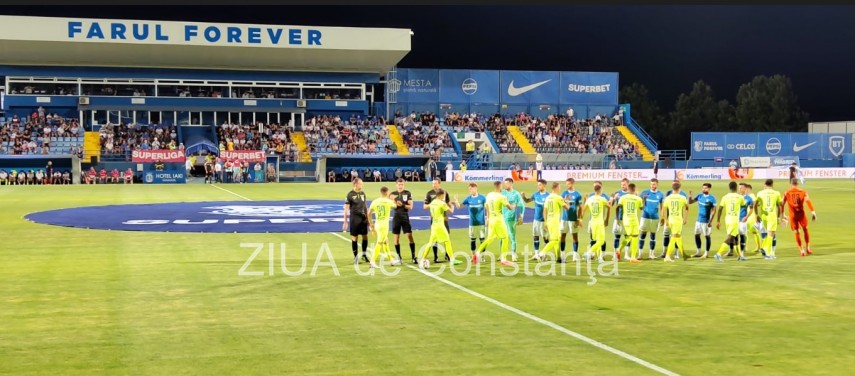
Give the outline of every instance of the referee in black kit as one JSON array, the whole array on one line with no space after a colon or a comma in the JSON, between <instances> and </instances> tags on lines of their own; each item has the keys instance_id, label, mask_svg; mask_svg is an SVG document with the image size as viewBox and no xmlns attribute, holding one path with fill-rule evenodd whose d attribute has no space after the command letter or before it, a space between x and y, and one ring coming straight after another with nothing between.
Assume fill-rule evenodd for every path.
<instances>
[{"instance_id":1,"label":"referee in black kit","mask_svg":"<svg viewBox=\"0 0 855 376\"><path fill-rule=\"evenodd\" d=\"M413 264L417 264L415 252L415 244L412 233L412 227L409 216L409 212L413 207L413 202L412 193L404 188L405 182L403 178L398 178L396 182L396 191L392 192L388 197L395 202L397 206L394 210L392 229L395 242L395 249L399 259L403 262L401 255L400 244L400 235L403 233L408 236L410 250Z\"/></svg>"},{"instance_id":2,"label":"referee in black kit","mask_svg":"<svg viewBox=\"0 0 855 376\"><path fill-rule=\"evenodd\" d=\"M436 177L433 180L433 189L427 192L426 197L424 204L423 209L429 210L429 204L433 201L437 194L441 189L441 182L440 178ZM438 256L438 248L437 244L433 244L434 263L439 263ZM446 228L450 232L449 223L449 219L446 213L444 224ZM445 194L445 200L446 204L450 204L450 194ZM445 256L445 261L449 261L447 253ZM431 215L431 225L433 219Z\"/></svg>"},{"instance_id":3,"label":"referee in black kit","mask_svg":"<svg viewBox=\"0 0 855 376\"><path fill-rule=\"evenodd\" d=\"M353 180L353 189L347 194L344 209L344 214L343 231L347 231L349 224L350 230L352 250L354 257L354 265L359 263L357 239L360 235L362 238L362 258L365 262L369 261L367 257L368 239L368 226L366 196L362 189L363 181L358 177Z\"/></svg>"}]
</instances>

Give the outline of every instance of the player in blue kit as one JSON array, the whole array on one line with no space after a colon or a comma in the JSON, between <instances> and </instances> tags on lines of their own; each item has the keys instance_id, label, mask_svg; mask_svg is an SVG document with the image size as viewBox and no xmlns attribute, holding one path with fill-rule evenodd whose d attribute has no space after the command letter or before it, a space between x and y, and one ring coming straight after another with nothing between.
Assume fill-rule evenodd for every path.
<instances>
[{"instance_id":1,"label":"player in blue kit","mask_svg":"<svg viewBox=\"0 0 855 376\"><path fill-rule=\"evenodd\" d=\"M525 203L529 203L533 201L535 204L534 209L535 209L532 227L534 250L534 257L531 259L536 259L540 249L540 240L542 236L547 243L545 230L544 229L544 205L550 193L545 190L547 182L541 178L537 183L537 187L538 191L532 194L532 196L527 198L525 194L522 194L522 198Z\"/></svg>"},{"instance_id":2,"label":"player in blue kit","mask_svg":"<svg viewBox=\"0 0 855 376\"><path fill-rule=\"evenodd\" d=\"M711 183L703 183L702 193L692 197L692 193L690 190L688 205L698 202L698 215L695 227L695 234L696 254L692 257L697 257L706 258L711 248L711 233L712 229L711 225L712 219L717 209L717 201L715 197L710 194L711 187ZM705 236L706 244L705 250L701 256L701 236Z\"/></svg>"},{"instance_id":3,"label":"player in blue kit","mask_svg":"<svg viewBox=\"0 0 855 376\"><path fill-rule=\"evenodd\" d=\"M484 207L486 202L486 197L479 194L476 183L469 183L469 194L462 203L458 199L456 194L454 198L454 205L458 210L463 206L468 206L469 224L470 250L474 253L476 250L476 238L480 239L480 243L484 242L486 236L485 223L485 211Z\"/></svg>"},{"instance_id":4,"label":"player in blue kit","mask_svg":"<svg viewBox=\"0 0 855 376\"><path fill-rule=\"evenodd\" d=\"M639 255L643 249L647 233L650 233L649 254L649 259L656 259L655 253L656 235L658 231L660 222L659 218L660 208L665 196L662 192L658 190L658 179L655 178L650 181L650 189L643 191L641 196L644 203L642 214L641 229L639 244Z\"/></svg>"},{"instance_id":5,"label":"player in blue kit","mask_svg":"<svg viewBox=\"0 0 855 376\"><path fill-rule=\"evenodd\" d=\"M615 218L613 222L614 248L614 256L616 259L620 259L620 237L625 233L622 225L623 221L623 207L617 204L622 196L628 194L628 187L629 181L626 177L621 180L621 189L615 192L610 200L610 205L615 208ZM630 258L628 245L625 249L625 260Z\"/></svg>"},{"instance_id":6,"label":"player in blue kit","mask_svg":"<svg viewBox=\"0 0 855 376\"><path fill-rule=\"evenodd\" d=\"M579 214L582 204L582 195L574 189L575 180L571 178L566 179L567 189L561 195L563 200L568 204L568 208L563 211L560 224L561 230L560 250L561 254L560 261L564 262L564 253L566 245L566 237L567 233L572 234L573 246L572 244L573 254L573 262L578 261L578 229L580 225L580 219Z\"/></svg>"},{"instance_id":7,"label":"player in blue kit","mask_svg":"<svg viewBox=\"0 0 855 376\"><path fill-rule=\"evenodd\" d=\"M664 225L663 234L663 256L670 242L671 232L669 226L669 222L665 221ZM680 190L679 194L688 200L689 196L684 190ZM674 190L668 190L665 195L666 198L672 194ZM680 254L685 254L685 250L679 248ZM679 183L679 180L675 179L672 183Z\"/></svg>"}]
</instances>

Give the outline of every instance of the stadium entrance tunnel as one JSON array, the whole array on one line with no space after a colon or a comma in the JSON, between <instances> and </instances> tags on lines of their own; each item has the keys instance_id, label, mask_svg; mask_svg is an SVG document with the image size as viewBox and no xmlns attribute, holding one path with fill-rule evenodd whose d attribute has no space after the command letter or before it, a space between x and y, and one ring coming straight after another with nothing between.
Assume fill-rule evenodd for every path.
<instances>
[{"instance_id":1,"label":"stadium entrance tunnel","mask_svg":"<svg viewBox=\"0 0 855 376\"><path fill-rule=\"evenodd\" d=\"M341 232L343 216L343 201L317 200L313 201L216 201L96 206L58 209L27 214L24 218L34 223L87 229L130 231L218 233L306 233ZM414 230L425 230L430 228L430 217L428 212L422 209L421 201L416 201L410 213L410 220ZM451 228L468 228L468 211L463 208L450 215L449 224ZM526 221L531 222L532 210L526 210Z\"/></svg>"}]
</instances>

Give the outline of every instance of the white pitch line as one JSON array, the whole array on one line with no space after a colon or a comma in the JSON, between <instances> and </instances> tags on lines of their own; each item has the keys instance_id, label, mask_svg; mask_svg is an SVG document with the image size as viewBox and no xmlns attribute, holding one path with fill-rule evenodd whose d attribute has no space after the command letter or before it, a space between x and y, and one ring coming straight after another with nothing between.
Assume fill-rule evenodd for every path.
<instances>
[{"instance_id":1,"label":"white pitch line","mask_svg":"<svg viewBox=\"0 0 855 376\"><path fill-rule=\"evenodd\" d=\"M406 266L427 276L459 290L521 316L554 329L603 350L662 374L670 376L678 376L680 375L669 370L612 347L549 321L479 293L460 285L411 265ZM329 233L346 241L351 240L335 232Z\"/></svg>"},{"instance_id":2,"label":"white pitch line","mask_svg":"<svg viewBox=\"0 0 855 376\"><path fill-rule=\"evenodd\" d=\"M247 201L254 201L251 199L246 197L231 191L212 184L213 187L221 190L236 196L241 198Z\"/></svg>"}]
</instances>

